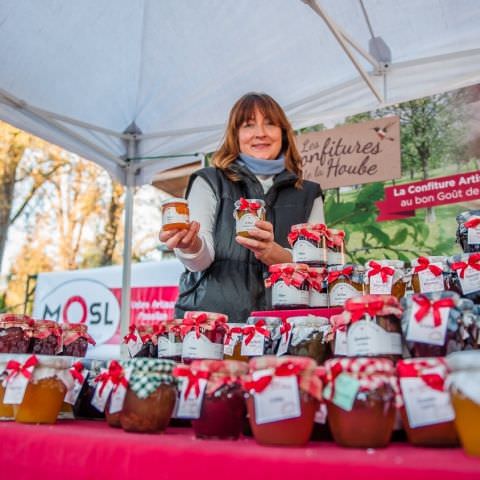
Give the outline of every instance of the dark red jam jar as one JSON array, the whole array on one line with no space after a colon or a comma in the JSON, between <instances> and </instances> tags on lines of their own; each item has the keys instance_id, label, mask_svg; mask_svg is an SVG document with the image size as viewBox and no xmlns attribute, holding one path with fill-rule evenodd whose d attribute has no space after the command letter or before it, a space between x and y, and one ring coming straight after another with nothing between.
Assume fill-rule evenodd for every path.
<instances>
[{"instance_id":1,"label":"dark red jam jar","mask_svg":"<svg viewBox=\"0 0 480 480\"><path fill-rule=\"evenodd\" d=\"M465 253L480 252L480 210L470 210L472 211L461 212L456 218L458 225L457 231L456 233L457 241Z\"/></svg>"},{"instance_id":2,"label":"dark red jam jar","mask_svg":"<svg viewBox=\"0 0 480 480\"><path fill-rule=\"evenodd\" d=\"M30 350L32 334L33 332L32 327L34 323L33 319L25 315L9 314L2 314L0 317L0 353L28 353Z\"/></svg>"},{"instance_id":3,"label":"dark red jam jar","mask_svg":"<svg viewBox=\"0 0 480 480\"><path fill-rule=\"evenodd\" d=\"M278 264L270 265L269 270L270 275L265 281L265 286L272 289L272 305L274 309L301 309L309 307L309 291L308 274L309 268L307 264L284 263Z\"/></svg>"},{"instance_id":4,"label":"dark red jam jar","mask_svg":"<svg viewBox=\"0 0 480 480\"><path fill-rule=\"evenodd\" d=\"M32 353L36 354L51 355L58 355L62 350L62 331L60 325L54 321L46 320L35 320L33 328L32 349Z\"/></svg>"},{"instance_id":5,"label":"dark red jam jar","mask_svg":"<svg viewBox=\"0 0 480 480\"><path fill-rule=\"evenodd\" d=\"M476 304L480 304L480 253L467 253L462 255L456 255L451 257L447 260L451 271L447 281L448 289L457 293L463 297L470 299Z\"/></svg>"},{"instance_id":6,"label":"dark red jam jar","mask_svg":"<svg viewBox=\"0 0 480 480\"><path fill-rule=\"evenodd\" d=\"M62 354L66 356L81 357L85 357L89 344L93 345L97 344L92 337L88 334L88 326L85 324L73 324L65 323L61 324L63 349Z\"/></svg>"}]
</instances>

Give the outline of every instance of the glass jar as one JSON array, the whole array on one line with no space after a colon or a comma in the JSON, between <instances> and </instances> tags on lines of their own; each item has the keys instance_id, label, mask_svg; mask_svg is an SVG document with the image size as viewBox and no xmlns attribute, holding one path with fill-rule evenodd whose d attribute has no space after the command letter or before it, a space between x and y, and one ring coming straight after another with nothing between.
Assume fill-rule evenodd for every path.
<instances>
[{"instance_id":1,"label":"glass jar","mask_svg":"<svg viewBox=\"0 0 480 480\"><path fill-rule=\"evenodd\" d=\"M456 293L448 291L422 294L415 294L403 300L405 309L402 321L402 326L408 350L412 357L444 357L448 352L460 349L460 333L459 326L462 322L462 314L458 308L460 298Z\"/></svg>"},{"instance_id":2,"label":"glass jar","mask_svg":"<svg viewBox=\"0 0 480 480\"><path fill-rule=\"evenodd\" d=\"M241 354L243 334L243 331L247 324L239 323L227 323L225 325L227 332L225 336L224 345L224 360L232 360L245 362L249 362L249 356Z\"/></svg>"},{"instance_id":3,"label":"glass jar","mask_svg":"<svg viewBox=\"0 0 480 480\"><path fill-rule=\"evenodd\" d=\"M280 330L282 325L282 321L280 317L272 317L266 316L264 317L248 317L247 324L243 329L242 344L240 351L241 355L250 357L254 356L271 355L276 355L281 338L281 334Z\"/></svg>"},{"instance_id":4,"label":"glass jar","mask_svg":"<svg viewBox=\"0 0 480 480\"><path fill-rule=\"evenodd\" d=\"M129 345L129 353L132 358L157 358L158 354L157 341L157 325L130 325L129 332L123 339L123 343ZM132 342L134 350L131 351L130 342ZM136 342L140 341L142 345L137 346Z\"/></svg>"},{"instance_id":5,"label":"glass jar","mask_svg":"<svg viewBox=\"0 0 480 480\"><path fill-rule=\"evenodd\" d=\"M454 352L446 358L447 364L452 373L448 376L447 383L449 387L453 407L455 411L455 423L461 443L466 453L473 456L480 456L480 371L480 351Z\"/></svg>"},{"instance_id":6,"label":"glass jar","mask_svg":"<svg viewBox=\"0 0 480 480\"><path fill-rule=\"evenodd\" d=\"M451 271L447 281L448 289L457 293L462 296L471 300L476 304L480 304L480 253L469 253L461 255L450 256L447 261Z\"/></svg>"},{"instance_id":7,"label":"glass jar","mask_svg":"<svg viewBox=\"0 0 480 480\"><path fill-rule=\"evenodd\" d=\"M61 409L65 395L69 389L73 388L74 383L69 371L72 362L71 358L41 355L36 358L38 362L34 368L23 397L21 403L13 405L15 421L20 423L39 424L54 424ZM15 357L19 363L24 363L26 358L25 356Z\"/></svg>"},{"instance_id":8,"label":"glass jar","mask_svg":"<svg viewBox=\"0 0 480 480\"><path fill-rule=\"evenodd\" d=\"M65 323L61 325L63 350L62 355L66 356L81 357L85 357L88 348L88 344L95 345L96 343L88 333L88 326L85 324L75 324Z\"/></svg>"},{"instance_id":9,"label":"glass jar","mask_svg":"<svg viewBox=\"0 0 480 480\"><path fill-rule=\"evenodd\" d=\"M311 358L286 356L280 357L266 356L252 359L250 363L250 374L244 377L243 385L247 395L247 409L251 428L255 439L258 443L266 445L277 445L300 446L304 445L309 441L313 429L315 414L322 397L322 384L319 378L315 373L316 363Z\"/></svg>"},{"instance_id":10,"label":"glass jar","mask_svg":"<svg viewBox=\"0 0 480 480\"><path fill-rule=\"evenodd\" d=\"M345 232L341 230L333 229L327 229L327 266L341 265L345 265L345 248L344 246Z\"/></svg>"},{"instance_id":11,"label":"glass jar","mask_svg":"<svg viewBox=\"0 0 480 480\"><path fill-rule=\"evenodd\" d=\"M352 357L377 357L388 358L394 362L402 357L402 333L401 325L402 309L396 297L389 295L365 295L347 300L343 314L347 328L346 332L347 356Z\"/></svg>"},{"instance_id":12,"label":"glass jar","mask_svg":"<svg viewBox=\"0 0 480 480\"><path fill-rule=\"evenodd\" d=\"M95 392L96 384L95 379L106 366L106 362L100 360L82 359L81 362L85 367L83 374L86 378L83 384L79 394L73 406L73 411L75 418L82 419L87 419L91 420L96 419L101 419L105 418L104 412L99 410L91 404Z\"/></svg>"},{"instance_id":13,"label":"glass jar","mask_svg":"<svg viewBox=\"0 0 480 480\"><path fill-rule=\"evenodd\" d=\"M225 325L229 319L225 314L210 312L198 312L190 311L185 313L181 328L183 338L182 353L182 362L188 364L193 360L204 360L206 359L219 360L223 359L224 340L227 331Z\"/></svg>"},{"instance_id":14,"label":"glass jar","mask_svg":"<svg viewBox=\"0 0 480 480\"><path fill-rule=\"evenodd\" d=\"M310 266L308 273L308 283L310 288L309 303L309 308L324 308L328 306L327 279L327 269L323 267L314 267Z\"/></svg>"},{"instance_id":15,"label":"glass jar","mask_svg":"<svg viewBox=\"0 0 480 480\"><path fill-rule=\"evenodd\" d=\"M260 220L265 220L266 218L265 201L258 199L246 199L242 197L234 203L235 209L233 214L236 221L236 234L243 237L250 237L249 232L255 228L255 223Z\"/></svg>"},{"instance_id":16,"label":"glass jar","mask_svg":"<svg viewBox=\"0 0 480 480\"><path fill-rule=\"evenodd\" d=\"M330 356L330 347L328 341L328 334L330 330L329 318L319 317L311 315L305 316L288 317L288 321L292 326L291 340L288 347L287 354L294 356L302 356L311 358L317 362L317 364L321 364Z\"/></svg>"},{"instance_id":17,"label":"glass jar","mask_svg":"<svg viewBox=\"0 0 480 480\"><path fill-rule=\"evenodd\" d=\"M5 370L8 362L9 356L2 354L0 357L0 421L14 420L13 406L10 404L4 404L3 402L5 391L4 383L8 376L7 372Z\"/></svg>"},{"instance_id":18,"label":"glass jar","mask_svg":"<svg viewBox=\"0 0 480 480\"><path fill-rule=\"evenodd\" d=\"M372 260L368 262L366 269L366 274L364 277L364 281L367 287L367 292L365 293L372 294L393 295L399 300L404 297L406 289L406 282L407 278L404 269L404 262L399 260L384 260L374 261Z\"/></svg>"},{"instance_id":19,"label":"glass jar","mask_svg":"<svg viewBox=\"0 0 480 480\"><path fill-rule=\"evenodd\" d=\"M364 268L359 265L347 265L343 266L334 266L328 268L328 274L327 278L329 306L332 307L336 306L343 307L348 299L363 295L364 291L363 283L364 275Z\"/></svg>"},{"instance_id":20,"label":"glass jar","mask_svg":"<svg viewBox=\"0 0 480 480\"><path fill-rule=\"evenodd\" d=\"M471 210L460 213L456 218L458 225L456 235L457 241L460 245L464 253L480 252L480 210Z\"/></svg>"},{"instance_id":21,"label":"glass jar","mask_svg":"<svg viewBox=\"0 0 480 480\"><path fill-rule=\"evenodd\" d=\"M326 228L323 224L323 233L318 225L307 224L301 224L293 225L288 236L288 241L292 249L292 254L293 262L298 263L303 263L312 266L327 266L326 235Z\"/></svg>"},{"instance_id":22,"label":"glass jar","mask_svg":"<svg viewBox=\"0 0 480 480\"><path fill-rule=\"evenodd\" d=\"M129 384L122 410L120 414L120 422L123 429L128 432L155 432L164 431L168 425L174 409L176 400L176 383L172 375L175 362L168 360L163 360L147 358L130 359L127 364L131 369Z\"/></svg>"},{"instance_id":23,"label":"glass jar","mask_svg":"<svg viewBox=\"0 0 480 480\"><path fill-rule=\"evenodd\" d=\"M181 329L182 319L176 319L176 320L165 322L157 326L157 336L158 358L165 359L169 359L177 362L181 362L182 348L182 340Z\"/></svg>"},{"instance_id":24,"label":"glass jar","mask_svg":"<svg viewBox=\"0 0 480 480\"><path fill-rule=\"evenodd\" d=\"M189 225L189 208L187 200L179 198L174 198L163 201L161 206L162 212L162 231L177 230L188 229Z\"/></svg>"},{"instance_id":25,"label":"glass jar","mask_svg":"<svg viewBox=\"0 0 480 480\"><path fill-rule=\"evenodd\" d=\"M2 314L0 317L0 353L16 353L20 354L29 352L30 350L32 333L33 319L25 315L7 314Z\"/></svg>"},{"instance_id":26,"label":"glass jar","mask_svg":"<svg viewBox=\"0 0 480 480\"><path fill-rule=\"evenodd\" d=\"M62 334L61 327L56 322L48 320L35 320L33 327L32 342L32 351L34 354L51 355L58 355L62 350Z\"/></svg>"},{"instance_id":27,"label":"glass jar","mask_svg":"<svg viewBox=\"0 0 480 480\"><path fill-rule=\"evenodd\" d=\"M124 367L128 362L118 362L116 359L109 362L106 380L112 383L113 387L104 410L106 420L108 425L115 428L121 428L121 423L120 418L122 409L111 413L112 396L120 389L128 389L128 383L127 374Z\"/></svg>"},{"instance_id":28,"label":"glass jar","mask_svg":"<svg viewBox=\"0 0 480 480\"><path fill-rule=\"evenodd\" d=\"M240 378L248 372L248 366L245 362L229 361L205 361L194 361L191 366L192 371L203 370L208 372L208 380L201 407L199 419L192 419L192 426L196 437L206 439L210 438L225 439L238 439L242 431L246 413L245 400Z\"/></svg>"},{"instance_id":29,"label":"glass jar","mask_svg":"<svg viewBox=\"0 0 480 480\"><path fill-rule=\"evenodd\" d=\"M284 263L282 264L274 264L269 267L270 276L265 281L266 288L272 288L272 305L274 309L301 309L308 308L309 304L309 291L308 274L309 268L307 264Z\"/></svg>"},{"instance_id":30,"label":"glass jar","mask_svg":"<svg viewBox=\"0 0 480 480\"><path fill-rule=\"evenodd\" d=\"M375 358L339 358L328 360L325 364L325 379L326 385L323 392L327 407L327 416L331 432L336 443L344 447L363 448L382 448L387 446L390 441L394 427L396 415L396 408L401 403L393 362L387 359Z\"/></svg>"},{"instance_id":31,"label":"glass jar","mask_svg":"<svg viewBox=\"0 0 480 480\"><path fill-rule=\"evenodd\" d=\"M445 387L445 382L448 371L444 358L418 358L398 361L397 370L403 401L403 405L400 411L403 425L409 442L418 446L455 446L459 444L454 422L455 415L451 403L449 394Z\"/></svg>"},{"instance_id":32,"label":"glass jar","mask_svg":"<svg viewBox=\"0 0 480 480\"><path fill-rule=\"evenodd\" d=\"M428 293L432 292L443 291L447 289L447 271L446 257L440 256L432 256L430 257L420 257L412 261L412 272L411 285L414 293Z\"/></svg>"}]
</instances>

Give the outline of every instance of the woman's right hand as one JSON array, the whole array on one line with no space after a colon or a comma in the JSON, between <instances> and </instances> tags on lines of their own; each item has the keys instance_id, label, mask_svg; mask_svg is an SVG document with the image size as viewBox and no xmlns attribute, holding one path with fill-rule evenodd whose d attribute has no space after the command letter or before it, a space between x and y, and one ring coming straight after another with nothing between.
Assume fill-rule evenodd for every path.
<instances>
[{"instance_id":1,"label":"woman's right hand","mask_svg":"<svg viewBox=\"0 0 480 480\"><path fill-rule=\"evenodd\" d=\"M160 241L165 244L168 248L173 250L175 248L182 250L182 252L189 254L197 253L201 248L202 242L198 234L201 225L196 221L192 221L189 225L189 229L160 231L159 236Z\"/></svg>"}]
</instances>

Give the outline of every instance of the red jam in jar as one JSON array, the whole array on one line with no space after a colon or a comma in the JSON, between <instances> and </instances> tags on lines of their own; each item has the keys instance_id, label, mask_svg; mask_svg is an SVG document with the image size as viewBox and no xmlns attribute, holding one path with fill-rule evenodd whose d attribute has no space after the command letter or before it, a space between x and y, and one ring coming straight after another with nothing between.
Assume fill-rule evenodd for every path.
<instances>
[{"instance_id":1,"label":"red jam in jar","mask_svg":"<svg viewBox=\"0 0 480 480\"><path fill-rule=\"evenodd\" d=\"M340 358L328 360L325 364L325 380L324 398L326 402L329 426L335 442L344 447L361 448L382 448L387 446L392 436L396 414L396 407L400 405L400 395L398 391L394 365L390 360L377 358Z\"/></svg>"},{"instance_id":2,"label":"red jam in jar","mask_svg":"<svg viewBox=\"0 0 480 480\"><path fill-rule=\"evenodd\" d=\"M180 319L164 322L157 326L157 338L158 358L165 359L169 359L177 362L181 362L182 348L182 343L181 328L182 320Z\"/></svg>"},{"instance_id":3,"label":"red jam in jar","mask_svg":"<svg viewBox=\"0 0 480 480\"><path fill-rule=\"evenodd\" d=\"M32 333L33 319L25 315L7 314L2 314L0 317L0 353L16 353L20 354L29 352L30 348Z\"/></svg>"},{"instance_id":4,"label":"red jam in jar","mask_svg":"<svg viewBox=\"0 0 480 480\"><path fill-rule=\"evenodd\" d=\"M265 286L272 289L272 305L274 309L299 309L308 308L309 304L309 291L308 274L309 268L307 264L284 263L282 264L276 264L269 267L270 276L265 281Z\"/></svg>"},{"instance_id":5,"label":"red jam in jar","mask_svg":"<svg viewBox=\"0 0 480 480\"><path fill-rule=\"evenodd\" d=\"M321 400L322 384L315 372L316 364L311 358L286 356L280 357L265 356L252 359L250 363L250 374L244 377L244 388L247 394L247 409L251 428L255 439L258 443L268 445L283 445L298 446L305 445L309 440L313 431L315 413Z\"/></svg>"},{"instance_id":6,"label":"red jam in jar","mask_svg":"<svg viewBox=\"0 0 480 480\"><path fill-rule=\"evenodd\" d=\"M219 360L223 359L224 341L227 329L225 325L228 321L228 317L222 313L190 311L186 312L181 327L181 331L183 339L182 352L182 359L183 363L187 364L194 360L204 360L206 359Z\"/></svg>"},{"instance_id":7,"label":"red jam in jar","mask_svg":"<svg viewBox=\"0 0 480 480\"><path fill-rule=\"evenodd\" d=\"M403 425L410 443L419 446L455 446L459 444L454 422L455 415L450 400L450 396L445 387L445 382L448 372L446 364L443 358L418 358L398 361L397 370L403 401L403 405L400 411Z\"/></svg>"},{"instance_id":8,"label":"red jam in jar","mask_svg":"<svg viewBox=\"0 0 480 480\"><path fill-rule=\"evenodd\" d=\"M313 266L327 266L327 257L325 225L323 233L316 225L310 224L298 224L292 226L288 237L288 241L292 249L293 262L307 264Z\"/></svg>"},{"instance_id":9,"label":"red jam in jar","mask_svg":"<svg viewBox=\"0 0 480 480\"><path fill-rule=\"evenodd\" d=\"M62 334L61 327L56 322L48 320L35 320L33 330L32 351L34 354L53 355L59 354L62 350Z\"/></svg>"},{"instance_id":10,"label":"red jam in jar","mask_svg":"<svg viewBox=\"0 0 480 480\"><path fill-rule=\"evenodd\" d=\"M77 357L85 357L89 344L93 345L97 344L88 333L88 326L85 324L73 324L65 323L61 324L63 345L63 355Z\"/></svg>"},{"instance_id":11,"label":"red jam in jar","mask_svg":"<svg viewBox=\"0 0 480 480\"><path fill-rule=\"evenodd\" d=\"M247 324L239 323L229 323L225 325L227 332L225 336L224 345L224 359L237 361L248 362L250 357L241 353L243 338L243 331Z\"/></svg>"},{"instance_id":12,"label":"red jam in jar","mask_svg":"<svg viewBox=\"0 0 480 480\"><path fill-rule=\"evenodd\" d=\"M310 287L309 304L309 308L323 308L328 306L327 279L327 269L323 267L310 267L308 274L308 282Z\"/></svg>"}]
</instances>

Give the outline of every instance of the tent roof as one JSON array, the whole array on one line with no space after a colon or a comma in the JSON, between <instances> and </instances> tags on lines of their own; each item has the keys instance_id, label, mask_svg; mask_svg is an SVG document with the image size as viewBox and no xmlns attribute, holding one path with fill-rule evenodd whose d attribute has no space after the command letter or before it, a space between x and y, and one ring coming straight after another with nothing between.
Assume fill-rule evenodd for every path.
<instances>
[{"instance_id":1,"label":"tent roof","mask_svg":"<svg viewBox=\"0 0 480 480\"><path fill-rule=\"evenodd\" d=\"M227 0L86 0L66 3L62 0L3 0L0 15L0 118L81 155L100 164L123 182L127 182L126 157L168 157L135 162L134 184L149 182L158 171L194 161L199 158L172 156L178 154L212 151L220 143L228 111L236 99L248 90L265 91L278 100L286 110L296 129L345 115L373 109L381 105L341 47L334 34L344 41L350 37L367 53L373 36L382 38L391 51L391 60L385 74L381 63L375 67L349 47L386 103L395 103L480 82L480 3L476 0L331 0ZM330 28L320 15L317 6L333 21ZM139 129L135 135L123 133L133 124Z\"/></svg>"}]
</instances>

